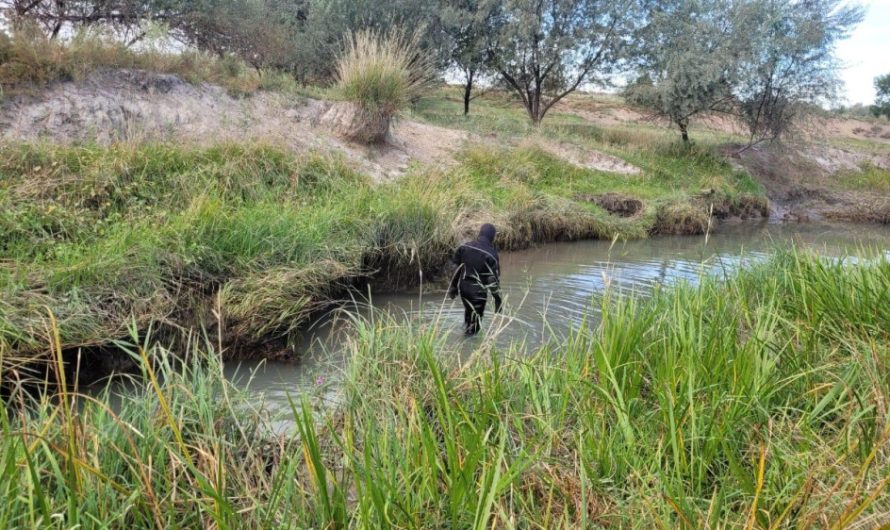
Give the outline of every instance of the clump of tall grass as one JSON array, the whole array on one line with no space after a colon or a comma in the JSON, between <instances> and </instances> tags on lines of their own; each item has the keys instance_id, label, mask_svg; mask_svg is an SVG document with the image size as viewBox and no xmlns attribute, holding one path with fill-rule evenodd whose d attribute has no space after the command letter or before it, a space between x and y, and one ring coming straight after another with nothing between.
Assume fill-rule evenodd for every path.
<instances>
[{"instance_id":1,"label":"clump of tall grass","mask_svg":"<svg viewBox=\"0 0 890 530\"><path fill-rule=\"evenodd\" d=\"M658 209L655 223L651 231L656 234L673 235L700 235L708 232L712 222L710 212L705 208L699 205L685 201L672 201L661 205Z\"/></svg>"},{"instance_id":2,"label":"clump of tall grass","mask_svg":"<svg viewBox=\"0 0 890 530\"><path fill-rule=\"evenodd\" d=\"M387 133L391 119L427 86L433 75L432 64L419 46L420 33L406 33L400 30L392 30L385 33L375 30L361 30L350 34L344 39L342 52L336 64L335 79L335 88L340 97L353 104L353 116L341 117L341 133L357 140L368 142L381 141Z\"/></svg>"},{"instance_id":3,"label":"clump of tall grass","mask_svg":"<svg viewBox=\"0 0 890 530\"><path fill-rule=\"evenodd\" d=\"M393 30L387 33L371 30L362 30L346 36L343 50L336 66L336 85L343 97L362 106L365 110L391 116L404 107L430 82L432 70L430 62L419 48L419 34Z\"/></svg>"}]
</instances>

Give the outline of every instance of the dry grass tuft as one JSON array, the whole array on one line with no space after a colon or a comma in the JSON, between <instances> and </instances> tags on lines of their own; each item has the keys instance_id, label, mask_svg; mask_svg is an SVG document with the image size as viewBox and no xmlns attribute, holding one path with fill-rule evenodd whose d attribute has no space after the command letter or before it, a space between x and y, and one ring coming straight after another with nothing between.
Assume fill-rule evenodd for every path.
<instances>
[{"instance_id":1,"label":"dry grass tuft","mask_svg":"<svg viewBox=\"0 0 890 530\"><path fill-rule=\"evenodd\" d=\"M691 202L679 201L663 205L658 211L655 224L651 230L653 234L668 235L700 235L706 233L710 224L710 215L708 210Z\"/></svg>"},{"instance_id":2,"label":"dry grass tuft","mask_svg":"<svg viewBox=\"0 0 890 530\"><path fill-rule=\"evenodd\" d=\"M343 50L336 66L336 91L353 107L338 110L336 118L342 133L352 139L368 142L382 141L389 129L390 120L426 87L434 77L434 70L431 60L419 49L420 34L416 32L411 34L396 29L385 34L375 30L362 30L348 35L344 41Z\"/></svg>"},{"instance_id":3,"label":"dry grass tuft","mask_svg":"<svg viewBox=\"0 0 890 530\"><path fill-rule=\"evenodd\" d=\"M222 86L234 95L245 95L265 88L295 89L296 81L280 72L259 72L249 67L240 59L230 56L222 58L199 52L167 53L154 50L133 51L121 43L94 31L83 30L67 41L51 40L41 31L26 26L9 34L0 31L0 85L3 97L25 93L58 81L81 81L97 70L105 68L138 69L176 75L193 84L205 82Z\"/></svg>"},{"instance_id":4,"label":"dry grass tuft","mask_svg":"<svg viewBox=\"0 0 890 530\"><path fill-rule=\"evenodd\" d=\"M408 34L400 30L383 33L373 30L363 30L348 35L344 41L344 49L336 68L336 78L337 88L346 99L359 104L367 111L387 116L392 116L428 85L432 77L432 63L419 49L420 33Z\"/></svg>"}]
</instances>

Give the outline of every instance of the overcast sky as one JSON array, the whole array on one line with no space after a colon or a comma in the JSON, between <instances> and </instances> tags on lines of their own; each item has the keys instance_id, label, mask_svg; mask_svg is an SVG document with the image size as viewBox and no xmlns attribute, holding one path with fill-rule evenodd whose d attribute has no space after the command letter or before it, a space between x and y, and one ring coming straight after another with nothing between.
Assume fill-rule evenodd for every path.
<instances>
[{"instance_id":1,"label":"overcast sky","mask_svg":"<svg viewBox=\"0 0 890 530\"><path fill-rule=\"evenodd\" d=\"M846 84L847 103L873 103L875 95L873 78L890 72L890 0L863 0L863 4L867 10L863 22L855 29L850 38L840 43L837 49L838 56L845 65L841 75Z\"/></svg>"}]
</instances>

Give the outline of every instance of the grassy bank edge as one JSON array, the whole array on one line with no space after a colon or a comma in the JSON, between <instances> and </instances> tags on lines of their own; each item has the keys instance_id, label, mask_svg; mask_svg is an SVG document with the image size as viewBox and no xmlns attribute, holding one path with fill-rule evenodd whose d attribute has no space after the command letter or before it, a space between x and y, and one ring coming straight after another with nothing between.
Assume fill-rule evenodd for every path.
<instances>
[{"instance_id":1,"label":"grassy bank edge","mask_svg":"<svg viewBox=\"0 0 890 530\"><path fill-rule=\"evenodd\" d=\"M651 233L703 233L711 228L711 215L765 214L766 199L708 148L678 152L666 145L661 156L665 164L634 178L576 167L541 150L482 147L467 149L457 167L446 169L416 168L396 181L375 185L340 159L315 153L298 156L270 146L223 145L209 148L165 145L61 146L42 144L7 144L2 147L0 190L3 261L0 271L0 347L9 363L45 354L47 310L57 317L64 351L98 350L125 335L132 318L141 330L158 323L176 335L181 328L204 328L233 346L228 354L278 352L309 317L358 283L371 280L383 289L398 289L441 273L456 243L473 235L481 222L494 222L500 229L498 244L505 251L553 241L647 237ZM606 192L642 200L641 212L629 218L613 215L587 198Z\"/></svg>"},{"instance_id":2,"label":"grassy bank edge","mask_svg":"<svg viewBox=\"0 0 890 530\"><path fill-rule=\"evenodd\" d=\"M485 342L468 362L460 363L440 329L386 319L355 320L342 400L331 408L322 404L328 389L292 401L293 433L271 437L268 410L224 380L216 354L182 365L159 345L125 346L141 365L143 382L113 410L106 394L75 408L68 393L29 406L2 410L3 485L0 520L11 526L43 527L103 521L106 527L232 527L400 528L520 526L555 528L614 526L633 528L770 527L851 527L871 520L880 526L885 508L880 501L890 475L890 388L882 375L890 368L890 262L854 263L788 252L724 282L706 279L699 287L680 286L658 292L650 299L606 297L599 326L582 326L565 340L531 351L498 351ZM210 351L214 346L197 340L193 352Z\"/></svg>"}]
</instances>

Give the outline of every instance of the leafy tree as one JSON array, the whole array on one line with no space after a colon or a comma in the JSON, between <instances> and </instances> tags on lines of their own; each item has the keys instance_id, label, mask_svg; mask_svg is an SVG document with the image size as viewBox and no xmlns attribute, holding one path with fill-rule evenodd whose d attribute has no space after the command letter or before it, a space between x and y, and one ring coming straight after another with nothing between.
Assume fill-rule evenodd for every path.
<instances>
[{"instance_id":1,"label":"leafy tree","mask_svg":"<svg viewBox=\"0 0 890 530\"><path fill-rule=\"evenodd\" d=\"M890 73L888 73L875 79L876 96L875 103L871 109L875 116L879 116L883 115L890 118Z\"/></svg>"},{"instance_id":2,"label":"leafy tree","mask_svg":"<svg viewBox=\"0 0 890 530\"><path fill-rule=\"evenodd\" d=\"M446 49L449 66L459 72L463 79L463 93L464 115L469 114L470 102L478 96L472 94L477 81L489 73L488 62L488 37L494 30L498 11L501 5L500 0L443 0L439 16L439 23L445 38L443 44Z\"/></svg>"},{"instance_id":3,"label":"leafy tree","mask_svg":"<svg viewBox=\"0 0 890 530\"><path fill-rule=\"evenodd\" d=\"M683 140L687 142L689 121L701 113L713 112L728 113L738 118L749 130L749 146L760 141L777 138L788 130L803 109L832 100L839 85L834 47L861 20L862 10L839 0L669 0L656 3L650 13L647 26L641 33L638 46L641 67L651 76L647 82L634 83L625 91L629 101L649 107L678 126Z\"/></svg>"},{"instance_id":4,"label":"leafy tree","mask_svg":"<svg viewBox=\"0 0 890 530\"><path fill-rule=\"evenodd\" d=\"M776 139L789 131L798 115L811 106L834 100L841 84L838 75L839 66L833 52L836 42L846 37L852 28L862 20L861 7L848 5L841 0L812 0L793 2L785 0L757 0L750 3L746 16L746 23L739 25L748 45L737 61L737 72L734 93L737 100L738 115L749 130L749 146L765 140Z\"/></svg>"},{"instance_id":5,"label":"leafy tree","mask_svg":"<svg viewBox=\"0 0 890 530\"><path fill-rule=\"evenodd\" d=\"M743 43L735 29L740 15L730 0L669 0L654 4L648 15L648 20L636 43L635 56L644 75L624 91L628 102L650 108L657 115L666 117L678 127L684 143L689 141L688 128L691 119L698 114L711 111L728 112L731 108L734 74L734 62L740 54Z\"/></svg>"},{"instance_id":6,"label":"leafy tree","mask_svg":"<svg viewBox=\"0 0 890 530\"><path fill-rule=\"evenodd\" d=\"M274 67L283 68L295 63L296 29L304 2L297 0L0 0L13 24L36 24L54 39L67 29L76 30L85 26L100 26L113 30L128 43L133 44L145 36L144 28L151 22L160 22L170 29L171 35L185 43L221 55L237 55L256 68Z\"/></svg>"},{"instance_id":7,"label":"leafy tree","mask_svg":"<svg viewBox=\"0 0 890 530\"><path fill-rule=\"evenodd\" d=\"M296 4L265 0L183 0L178 7L177 15L168 22L173 32L185 42L203 50L222 55L236 55L258 70L270 67L288 69L296 60L297 39L296 34L300 11L292 9Z\"/></svg>"},{"instance_id":8,"label":"leafy tree","mask_svg":"<svg viewBox=\"0 0 890 530\"><path fill-rule=\"evenodd\" d=\"M166 0L1 0L0 5L14 26L23 22L35 23L51 37L56 38L66 27L77 28L83 26L101 24L115 28L125 34L130 33L143 22L150 19L161 20L171 14Z\"/></svg>"},{"instance_id":9,"label":"leafy tree","mask_svg":"<svg viewBox=\"0 0 890 530\"><path fill-rule=\"evenodd\" d=\"M537 126L555 104L585 83L606 82L606 76L619 65L638 16L637 0L503 0L503 7L495 22L496 31L490 32L488 47L489 64L509 89L519 96L532 122Z\"/></svg>"}]
</instances>

